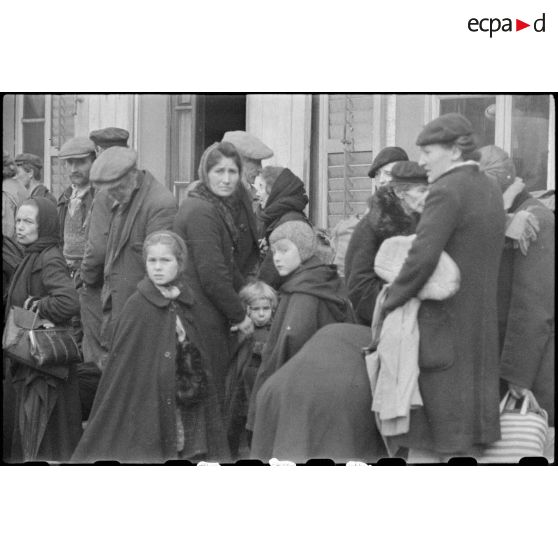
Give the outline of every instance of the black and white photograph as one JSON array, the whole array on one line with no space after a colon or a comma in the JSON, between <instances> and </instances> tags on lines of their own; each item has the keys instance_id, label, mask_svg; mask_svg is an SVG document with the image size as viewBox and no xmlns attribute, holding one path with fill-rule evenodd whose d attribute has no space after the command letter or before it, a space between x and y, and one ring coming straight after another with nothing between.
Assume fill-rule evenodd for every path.
<instances>
[{"instance_id":1,"label":"black and white photograph","mask_svg":"<svg viewBox=\"0 0 558 558\"><path fill-rule=\"evenodd\" d=\"M248 460L306 463L310 460L375 463L382 458L399 458L408 463L446 463L453 458L473 458L479 463L517 463L523 458L554 459L555 98L545 94L84 94L6 94L3 99L3 271L4 297L3 460L8 463L165 463L171 460L228 464Z\"/></svg>"}]
</instances>

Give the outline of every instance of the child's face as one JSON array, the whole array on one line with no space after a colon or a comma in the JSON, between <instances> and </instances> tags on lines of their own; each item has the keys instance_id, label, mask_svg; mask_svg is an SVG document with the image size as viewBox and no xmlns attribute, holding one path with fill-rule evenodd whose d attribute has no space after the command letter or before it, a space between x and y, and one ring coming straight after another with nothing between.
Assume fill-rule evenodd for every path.
<instances>
[{"instance_id":1,"label":"child's face","mask_svg":"<svg viewBox=\"0 0 558 558\"><path fill-rule=\"evenodd\" d=\"M262 327L266 325L270 322L272 315L272 306L270 300L263 298L261 298L254 301L248 306L248 310L247 314L251 319L256 327Z\"/></svg>"},{"instance_id":2,"label":"child's face","mask_svg":"<svg viewBox=\"0 0 558 558\"><path fill-rule=\"evenodd\" d=\"M178 271L178 262L170 246L166 244L155 244L147 248L146 261L146 268L149 279L156 285L163 286L171 282L177 277Z\"/></svg>"},{"instance_id":3,"label":"child's face","mask_svg":"<svg viewBox=\"0 0 558 558\"><path fill-rule=\"evenodd\" d=\"M277 241L272 244L271 248L273 255L273 262L280 276L287 276L300 266L302 262L298 249L294 243L285 238Z\"/></svg>"}]
</instances>

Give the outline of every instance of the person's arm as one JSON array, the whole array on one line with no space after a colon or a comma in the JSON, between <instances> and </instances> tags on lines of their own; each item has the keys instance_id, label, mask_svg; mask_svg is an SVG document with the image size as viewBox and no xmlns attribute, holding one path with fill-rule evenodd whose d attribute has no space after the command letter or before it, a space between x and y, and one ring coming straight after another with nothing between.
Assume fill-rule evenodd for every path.
<instances>
[{"instance_id":1,"label":"person's arm","mask_svg":"<svg viewBox=\"0 0 558 558\"><path fill-rule=\"evenodd\" d=\"M53 255L48 253L49 258L45 260L41 273L41 278L45 289L48 294L40 299L38 305L39 317L48 319L54 323L60 323L68 321L74 316L79 314L79 300L77 292L69 275L65 261L60 254Z\"/></svg>"},{"instance_id":2,"label":"person's arm","mask_svg":"<svg viewBox=\"0 0 558 558\"><path fill-rule=\"evenodd\" d=\"M359 321L368 325L372 323L372 317L376 299L385 282L375 273L374 262L378 247L377 238L371 227L366 222L362 222L357 225L349 242L345 258L345 279L348 291L348 295ZM366 215L363 219L367 219Z\"/></svg>"},{"instance_id":3,"label":"person's arm","mask_svg":"<svg viewBox=\"0 0 558 558\"><path fill-rule=\"evenodd\" d=\"M506 329L503 342L501 357L501 377L516 387L531 389L538 373L541 359L554 324L554 283L555 279L554 262L555 241L554 236L554 220L552 215L546 215L541 211L539 215L540 231L538 240L531 245L527 254L523 255L518 249L514 249L512 282Z\"/></svg>"},{"instance_id":4,"label":"person's arm","mask_svg":"<svg viewBox=\"0 0 558 558\"><path fill-rule=\"evenodd\" d=\"M93 287L102 285L104 274L104 267L106 255L108 235L112 216L111 208L112 202L106 191L98 191L92 203L87 231L87 240L81 267L81 278L86 285Z\"/></svg>"},{"instance_id":5,"label":"person's arm","mask_svg":"<svg viewBox=\"0 0 558 558\"><path fill-rule=\"evenodd\" d=\"M416 296L434 271L438 263L441 254L458 224L460 219L461 203L457 191L450 186L440 185L433 186L426 200L425 207L417 228L415 239L399 275L389 287L383 311L387 313L404 304L411 298Z\"/></svg>"}]
</instances>

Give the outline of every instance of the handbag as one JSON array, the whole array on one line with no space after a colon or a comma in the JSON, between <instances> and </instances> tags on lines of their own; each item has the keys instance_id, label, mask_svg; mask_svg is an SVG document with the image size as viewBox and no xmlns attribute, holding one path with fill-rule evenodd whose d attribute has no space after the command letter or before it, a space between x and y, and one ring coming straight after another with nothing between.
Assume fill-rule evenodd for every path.
<instances>
[{"instance_id":1,"label":"handbag","mask_svg":"<svg viewBox=\"0 0 558 558\"><path fill-rule=\"evenodd\" d=\"M81 361L81 354L78 345L71 328L63 327L45 328L46 321L39 318L37 313L14 306L9 311L3 335L2 347L8 357L29 366L62 379L68 378L68 369L64 365Z\"/></svg>"},{"instance_id":2,"label":"handbag","mask_svg":"<svg viewBox=\"0 0 558 558\"><path fill-rule=\"evenodd\" d=\"M540 457L544 455L544 450L548 429L548 413L539 406L532 392L528 391L524 397L520 408L516 409L520 399L515 398L508 390L500 404L500 417L501 439L488 446L484 451L478 462L483 463L518 463L522 457Z\"/></svg>"}]
</instances>

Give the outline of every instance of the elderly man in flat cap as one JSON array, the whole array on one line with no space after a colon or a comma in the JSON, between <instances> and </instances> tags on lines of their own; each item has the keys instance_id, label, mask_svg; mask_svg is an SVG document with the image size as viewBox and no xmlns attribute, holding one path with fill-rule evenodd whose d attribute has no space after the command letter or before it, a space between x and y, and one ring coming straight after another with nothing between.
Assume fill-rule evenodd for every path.
<instances>
[{"instance_id":1,"label":"elderly man in flat cap","mask_svg":"<svg viewBox=\"0 0 558 558\"><path fill-rule=\"evenodd\" d=\"M234 218L239 230L239 241L236 262L238 269L245 278L255 277L259 260L259 247L257 227L253 205L255 189L254 184L262 169L262 160L267 159L273 156L273 151L256 137L246 131L229 131L224 134L222 141L231 142L236 148L242 158L243 170L242 180L244 187L237 190L233 200L234 208Z\"/></svg>"},{"instance_id":2,"label":"elderly man in flat cap","mask_svg":"<svg viewBox=\"0 0 558 558\"><path fill-rule=\"evenodd\" d=\"M94 143L97 155L98 155L105 150L111 147L117 146L124 147L128 147L129 132L124 129L116 127L108 127L90 132L89 137Z\"/></svg>"},{"instance_id":3,"label":"elderly man in flat cap","mask_svg":"<svg viewBox=\"0 0 558 558\"><path fill-rule=\"evenodd\" d=\"M41 181L41 172L43 165L41 158L36 155L28 153L23 153L16 156L15 161L17 169L16 177L27 190L29 198L43 197L48 199L56 205L56 199Z\"/></svg>"},{"instance_id":4,"label":"elderly man in flat cap","mask_svg":"<svg viewBox=\"0 0 558 558\"><path fill-rule=\"evenodd\" d=\"M137 169L137 155L135 151L126 147L115 146L102 152L96 160L91 170L91 181L100 192L105 191L113 201L104 262L83 275L84 282L93 281L92 286L99 285L98 276L102 276L102 289L103 323L101 337L104 350L109 351L113 327L125 303L145 274L142 250L144 240L150 233L165 229L171 229L177 209L176 201L170 190L158 183L150 172ZM101 357L100 368L104 367L104 359Z\"/></svg>"}]
</instances>

